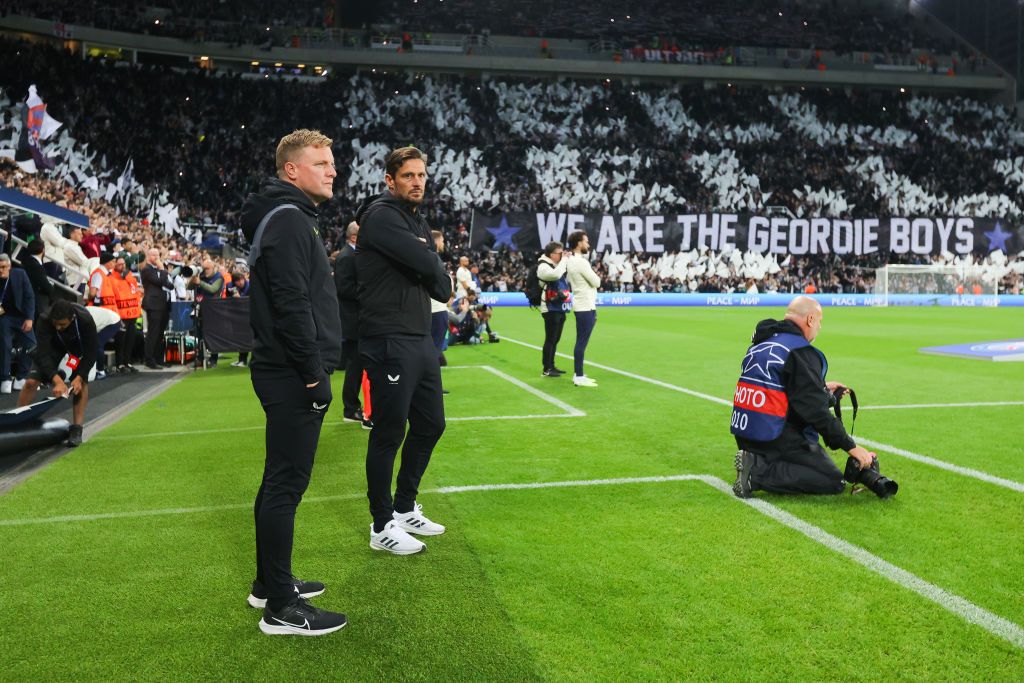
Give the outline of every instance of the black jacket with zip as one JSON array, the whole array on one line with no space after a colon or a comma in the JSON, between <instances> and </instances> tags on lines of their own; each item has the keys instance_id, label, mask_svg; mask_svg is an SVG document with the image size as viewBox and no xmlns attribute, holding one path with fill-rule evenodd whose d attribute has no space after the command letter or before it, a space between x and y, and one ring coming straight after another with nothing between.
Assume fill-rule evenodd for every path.
<instances>
[{"instance_id":1,"label":"black jacket with zip","mask_svg":"<svg viewBox=\"0 0 1024 683\"><path fill-rule=\"evenodd\" d=\"M283 208L270 218L258 246L259 255L251 270L250 322L255 337L251 365L254 374L266 374L291 369L297 372L307 384L318 381L339 366L342 336L337 297L327 252L318 231L316 207L295 185L270 177L259 191L246 199L242 209L242 230L251 245L258 225L266 214L279 205L290 204L298 209Z\"/></svg>"},{"instance_id":2,"label":"black jacket with zip","mask_svg":"<svg viewBox=\"0 0 1024 683\"><path fill-rule=\"evenodd\" d=\"M815 430L829 448L847 450L852 449L856 444L847 433L841 421L834 416L830 409L833 401L832 396L825 386L822 376L822 363L817 351L811 345L791 351L780 373L788 401L788 410L782 434L771 442L761 442L735 437L739 448L759 453L783 453L806 449L811 442L807 429ZM801 329L793 321L767 319L758 323L751 343L756 344L766 340L776 333L785 333L803 336ZM813 444L818 442L814 437Z\"/></svg>"},{"instance_id":3,"label":"black jacket with zip","mask_svg":"<svg viewBox=\"0 0 1024 683\"><path fill-rule=\"evenodd\" d=\"M358 289L360 339L401 335L425 336L430 334L431 309L429 300L448 301L452 292L451 280L435 249L429 226L414 206L397 198L389 190L369 200L358 210L356 220L360 226L355 254Z\"/></svg>"}]
</instances>

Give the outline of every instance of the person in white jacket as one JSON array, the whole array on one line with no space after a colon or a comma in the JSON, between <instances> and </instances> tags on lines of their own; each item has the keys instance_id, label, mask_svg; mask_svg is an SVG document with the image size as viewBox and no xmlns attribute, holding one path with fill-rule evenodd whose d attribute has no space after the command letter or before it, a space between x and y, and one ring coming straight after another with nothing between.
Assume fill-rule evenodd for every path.
<instances>
[{"instance_id":1,"label":"person in white jacket","mask_svg":"<svg viewBox=\"0 0 1024 683\"><path fill-rule=\"evenodd\" d=\"M584 355L596 322L596 298L597 290L600 285L600 279L592 268L589 257L589 239L586 232L580 230L572 233L568 239L568 247L571 253L566 260L566 272L568 281L573 293L573 307L576 324L576 342L574 348L574 373L573 382L575 386L596 387L597 383L591 378L587 377L584 371Z\"/></svg>"}]
</instances>

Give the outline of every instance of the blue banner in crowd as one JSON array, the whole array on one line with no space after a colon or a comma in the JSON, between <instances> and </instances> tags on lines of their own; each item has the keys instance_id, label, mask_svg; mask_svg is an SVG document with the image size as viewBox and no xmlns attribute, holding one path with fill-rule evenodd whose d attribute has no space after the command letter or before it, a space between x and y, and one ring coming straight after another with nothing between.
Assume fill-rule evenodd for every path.
<instances>
[{"instance_id":1,"label":"blue banner in crowd","mask_svg":"<svg viewBox=\"0 0 1024 683\"><path fill-rule=\"evenodd\" d=\"M751 307L766 306L785 307L797 294L755 294L635 293L602 292L597 294L599 306L648 306ZM995 307L1000 306L1024 307L1024 295L905 295L889 295L887 303L891 306ZM868 307L885 305L884 296L870 294L820 294L812 296L824 306ZM518 292L483 292L478 302L496 306L528 306L525 294Z\"/></svg>"}]
</instances>

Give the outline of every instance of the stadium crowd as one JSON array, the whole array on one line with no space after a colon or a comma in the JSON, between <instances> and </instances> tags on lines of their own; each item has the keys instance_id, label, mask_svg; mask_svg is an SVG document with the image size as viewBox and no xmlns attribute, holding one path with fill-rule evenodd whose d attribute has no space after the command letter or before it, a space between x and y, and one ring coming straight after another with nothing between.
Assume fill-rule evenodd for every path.
<instances>
[{"instance_id":1,"label":"stadium crowd","mask_svg":"<svg viewBox=\"0 0 1024 683\"><path fill-rule=\"evenodd\" d=\"M584 5L533 0L518 1L512 10L501 0L450 0L415 2L393 0L377 3L372 9L339 7L339 3L306 0L248 3L235 0L207 3L190 0L167 0L151 7L121 0L91 1L71 3L43 0L30 2L16 1L5 3L5 11L50 19L64 23L198 40L224 40L235 43L261 44L305 28L343 27L364 37L388 32L410 32L412 42L429 42L431 33L493 34L612 41L624 48L711 50L741 46L830 50L842 54L858 50L903 55L918 47L948 55L953 44L934 36L925 22L889 9L882 3L800 2L796 0L758 0L755 4L741 0L700 0L682 3L666 0L638 3L598 0Z\"/></svg>"},{"instance_id":2,"label":"stadium crowd","mask_svg":"<svg viewBox=\"0 0 1024 683\"><path fill-rule=\"evenodd\" d=\"M416 142L430 153L431 187L423 211L429 223L444 232L451 259L467 253L480 265L483 289L519 289L526 270L518 254L473 252L468 245L474 209L487 212L565 210L616 213L783 211L798 216L971 215L1019 219L1024 201L1024 131L1007 108L959 98L937 99L896 92L822 90L773 92L761 89L632 86L615 82L549 82L512 78L433 77L373 72L326 78L316 85L281 79L248 80L235 75L83 60L48 47L0 40L0 59L12 67L0 75L0 84L14 101L34 82L49 104L49 111L72 131L78 143L103 152L109 167L121 168L131 150L137 180L167 191L185 219L237 228L241 202L273 168L252 161L288 127L295 110L334 138L340 173L336 196L320 214L332 253L341 243L340 234L362 200L380 190L379 157L394 144ZM837 262L822 257L798 259L761 288L870 290L877 260ZM746 285L747 274L708 273L708 282L684 283L660 276L652 255L632 254L632 282L622 282L622 273L600 272L605 282L632 289L733 289ZM5 110L0 126L10 125L16 111ZM168 102L165 93L179 93L176 104Z\"/></svg>"}]
</instances>

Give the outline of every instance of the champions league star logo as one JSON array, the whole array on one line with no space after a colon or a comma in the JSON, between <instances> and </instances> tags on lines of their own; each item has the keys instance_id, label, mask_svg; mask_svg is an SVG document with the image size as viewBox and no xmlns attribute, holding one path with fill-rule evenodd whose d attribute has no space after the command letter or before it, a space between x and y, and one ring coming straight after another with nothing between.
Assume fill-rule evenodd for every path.
<instances>
[{"instance_id":1,"label":"champions league star logo","mask_svg":"<svg viewBox=\"0 0 1024 683\"><path fill-rule=\"evenodd\" d=\"M518 246L513 242L513 237L522 227L510 227L504 214L503 213L498 227L485 229L494 236L495 240L492 248L497 249L504 245L508 247L511 251L518 251Z\"/></svg>"},{"instance_id":2,"label":"champions league star logo","mask_svg":"<svg viewBox=\"0 0 1024 683\"><path fill-rule=\"evenodd\" d=\"M782 344L768 341L752 347L744 358L742 373L742 377L761 381L770 380L772 376L769 371L771 364L784 365L786 359L777 353L776 349L787 349ZM761 377L757 377L754 372L760 373Z\"/></svg>"},{"instance_id":3,"label":"champions league star logo","mask_svg":"<svg viewBox=\"0 0 1024 683\"><path fill-rule=\"evenodd\" d=\"M1001 223L997 221L994 230L983 233L989 241L989 252L1000 250L1006 254L1007 248L1006 241L1014 234L1002 231Z\"/></svg>"}]
</instances>

